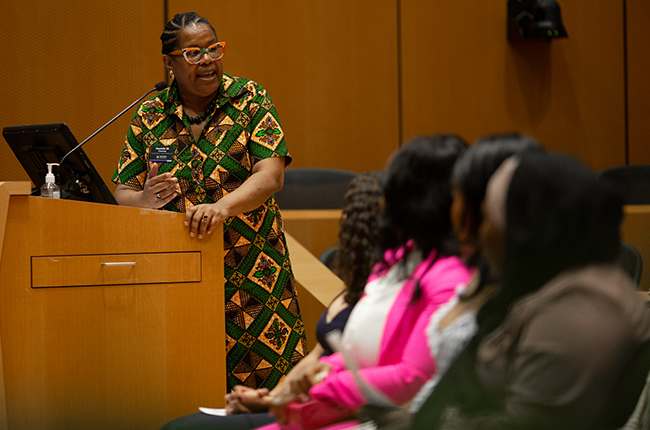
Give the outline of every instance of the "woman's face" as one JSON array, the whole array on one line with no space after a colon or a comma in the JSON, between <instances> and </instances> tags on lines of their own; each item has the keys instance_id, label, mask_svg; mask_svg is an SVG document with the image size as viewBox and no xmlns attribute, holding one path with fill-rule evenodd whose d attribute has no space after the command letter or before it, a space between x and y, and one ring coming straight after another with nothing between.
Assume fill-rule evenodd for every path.
<instances>
[{"instance_id":1,"label":"woman's face","mask_svg":"<svg viewBox=\"0 0 650 430\"><path fill-rule=\"evenodd\" d=\"M490 197L488 193L485 198L482 208L483 219L479 228L479 241L483 255L490 267L491 272L498 276L502 276L503 272L506 255L506 240L504 228L499 225L494 216L487 207L486 203Z\"/></svg>"},{"instance_id":2,"label":"woman's face","mask_svg":"<svg viewBox=\"0 0 650 430\"><path fill-rule=\"evenodd\" d=\"M204 55L198 64L189 64L182 55L164 55L164 61L167 68L172 70L178 85L180 96L182 101L194 98L201 99L214 97L222 81L223 75L223 65L221 59L215 61ZM203 23L183 28L178 35L178 50L191 47L206 48L218 41L211 28Z\"/></svg>"},{"instance_id":3,"label":"woman's face","mask_svg":"<svg viewBox=\"0 0 650 430\"><path fill-rule=\"evenodd\" d=\"M465 258L470 258L475 252L476 240L475 233L472 232L472 215L464 194L457 186L452 186L452 203L450 211L450 219L453 230L457 240L461 248L461 256Z\"/></svg>"},{"instance_id":4,"label":"woman's face","mask_svg":"<svg viewBox=\"0 0 650 430\"><path fill-rule=\"evenodd\" d=\"M468 221L468 209L464 195L460 189L456 186L452 186L452 203L450 211L450 219L455 235L460 242L465 242L470 240L470 235Z\"/></svg>"},{"instance_id":5,"label":"woman's face","mask_svg":"<svg viewBox=\"0 0 650 430\"><path fill-rule=\"evenodd\" d=\"M484 218L479 227L479 241L483 254L489 265L492 272L498 276L503 276L507 250L506 242L507 218L506 210L510 187L515 172L519 165L519 159L513 156L505 160L488 181L481 211Z\"/></svg>"}]
</instances>

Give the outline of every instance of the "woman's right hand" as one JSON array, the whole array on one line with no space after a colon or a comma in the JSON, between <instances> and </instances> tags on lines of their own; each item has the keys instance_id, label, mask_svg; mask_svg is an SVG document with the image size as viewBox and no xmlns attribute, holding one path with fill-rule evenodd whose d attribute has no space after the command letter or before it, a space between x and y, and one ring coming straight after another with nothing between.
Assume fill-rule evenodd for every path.
<instances>
[{"instance_id":1,"label":"woman's right hand","mask_svg":"<svg viewBox=\"0 0 650 430\"><path fill-rule=\"evenodd\" d=\"M291 381L291 392L296 395L301 394L308 394L311 387L319 383L328 375L332 368L329 364L318 361L312 365L303 375Z\"/></svg>"},{"instance_id":2,"label":"woman's right hand","mask_svg":"<svg viewBox=\"0 0 650 430\"><path fill-rule=\"evenodd\" d=\"M156 208L161 208L171 201L177 194L180 189L177 178L172 177L171 173L165 173L158 175L159 163L154 163L148 174L141 196L143 207Z\"/></svg>"}]
</instances>

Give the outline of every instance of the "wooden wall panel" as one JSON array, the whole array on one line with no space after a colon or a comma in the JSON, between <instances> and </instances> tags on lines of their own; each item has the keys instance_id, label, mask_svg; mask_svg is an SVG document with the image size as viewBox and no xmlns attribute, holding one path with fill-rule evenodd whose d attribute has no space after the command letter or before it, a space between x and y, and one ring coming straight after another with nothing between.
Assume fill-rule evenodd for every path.
<instances>
[{"instance_id":1,"label":"wooden wall panel","mask_svg":"<svg viewBox=\"0 0 650 430\"><path fill-rule=\"evenodd\" d=\"M650 3L646 0L627 0L627 54L628 76L628 106L629 156L629 164L650 164L650 81L648 77L650 73L650 27L647 20L650 16Z\"/></svg>"},{"instance_id":2,"label":"wooden wall panel","mask_svg":"<svg viewBox=\"0 0 650 430\"><path fill-rule=\"evenodd\" d=\"M552 41L528 41L509 43L506 37L506 1L477 2L473 0L442 1L402 0L403 123L405 139L417 134L449 131L458 133L470 141L489 133L517 130L539 138L548 148L570 152L597 169L625 164L624 78L623 71L623 20L622 3L618 1L593 2L586 0L560 1L564 22L570 37Z\"/></svg>"},{"instance_id":3,"label":"wooden wall panel","mask_svg":"<svg viewBox=\"0 0 650 430\"><path fill-rule=\"evenodd\" d=\"M7 48L6 58L0 71L0 98L4 103L0 119L0 128L10 125L62 122L66 122L80 142L164 78L159 38L164 22L163 2L159 0L118 0L106 3L91 3L79 0L71 0L63 3L40 0L10 0L5 10L5 22L0 28L0 36ZM84 149L104 180L114 190L110 178L116 167L133 109L85 145ZM3 139L0 145L0 180L25 180L29 179L6 143Z\"/></svg>"},{"instance_id":4,"label":"wooden wall panel","mask_svg":"<svg viewBox=\"0 0 650 430\"><path fill-rule=\"evenodd\" d=\"M398 145L397 40L396 2L391 0L316 0L312 1L288 0L269 2L245 0L235 2L194 0L169 0L169 18L175 13L195 11L210 20L220 39L228 42L223 66L226 72L255 80L267 89L274 101L284 128L289 149L294 159L293 167L336 167L360 172L382 168L387 157Z\"/></svg>"},{"instance_id":5,"label":"wooden wall panel","mask_svg":"<svg viewBox=\"0 0 650 430\"><path fill-rule=\"evenodd\" d=\"M224 61L227 72L257 80L268 89L276 103L296 166L336 167L360 171L380 168L391 151L398 146L400 124L404 139L423 133L454 131L471 141L483 134L516 129L536 136L551 148L573 152L597 169L624 164L623 8L621 2L560 1L569 39L512 43L506 42L506 2L397 0L315 1L284 0L273 3L245 0L236 3L201 0L169 0L169 15L194 9L211 20L228 47ZM0 29L1 39L12 41L12 52L45 53L47 61L12 61L0 71L0 97L7 102L0 116L0 126L65 120L81 141L163 77L159 38L164 20L162 0L120 1L89 6L79 0L68 1L65 8L42 0L10 1L7 10L7 24ZM628 24L630 107L630 158L632 163L650 162L650 154L645 144L650 133L647 119L649 90L643 73L648 70L647 33L642 17L648 16L648 2L628 0ZM105 180L109 182L123 143L131 111L84 147ZM27 177L5 143L0 146L0 180L19 180ZM402 55L403 123L398 122L398 55ZM401 7L401 44L398 52L397 5Z\"/></svg>"}]
</instances>

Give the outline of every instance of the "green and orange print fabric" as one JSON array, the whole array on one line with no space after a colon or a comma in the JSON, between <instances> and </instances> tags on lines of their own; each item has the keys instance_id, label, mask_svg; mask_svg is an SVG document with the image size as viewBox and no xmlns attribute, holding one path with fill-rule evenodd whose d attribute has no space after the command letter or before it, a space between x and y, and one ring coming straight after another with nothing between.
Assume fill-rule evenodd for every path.
<instances>
[{"instance_id":1,"label":"green and orange print fabric","mask_svg":"<svg viewBox=\"0 0 650 430\"><path fill-rule=\"evenodd\" d=\"M183 212L195 205L215 202L225 195L237 189L250 175L256 161L270 157L284 156L287 164L292 161L285 143L283 131L273 104L265 89L252 81L224 74L214 111L207 119L200 139L195 142L178 96L178 89L175 82L167 89L150 98L139 107L131 122L120 161L112 179L117 184L123 184L141 191L151 165L149 158L153 148L159 146L173 146L173 161L160 163L159 173L171 172L179 181L180 193L162 209ZM240 384L256 388L263 387L272 388L307 352L307 345L279 209L272 195L265 203L253 211L224 220L224 254L227 373L228 388Z\"/></svg>"}]
</instances>

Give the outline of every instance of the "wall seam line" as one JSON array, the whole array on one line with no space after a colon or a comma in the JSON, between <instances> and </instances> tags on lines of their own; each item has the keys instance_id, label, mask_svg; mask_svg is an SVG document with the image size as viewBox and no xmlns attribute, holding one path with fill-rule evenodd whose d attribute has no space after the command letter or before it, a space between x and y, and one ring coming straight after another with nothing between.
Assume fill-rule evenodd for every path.
<instances>
[{"instance_id":1,"label":"wall seam line","mask_svg":"<svg viewBox=\"0 0 650 430\"><path fill-rule=\"evenodd\" d=\"M398 111L398 147L400 147L403 141L403 103L402 80L402 49L401 26L401 0L396 0L397 34L397 81Z\"/></svg>"},{"instance_id":2,"label":"wall seam line","mask_svg":"<svg viewBox=\"0 0 650 430\"><path fill-rule=\"evenodd\" d=\"M624 110L625 122L625 165L630 166L630 122L629 111L628 88L627 76L628 72L627 67L627 0L623 0L623 100L625 104Z\"/></svg>"}]
</instances>

